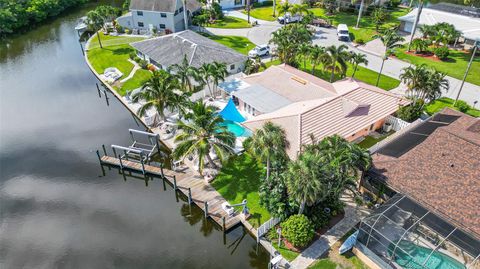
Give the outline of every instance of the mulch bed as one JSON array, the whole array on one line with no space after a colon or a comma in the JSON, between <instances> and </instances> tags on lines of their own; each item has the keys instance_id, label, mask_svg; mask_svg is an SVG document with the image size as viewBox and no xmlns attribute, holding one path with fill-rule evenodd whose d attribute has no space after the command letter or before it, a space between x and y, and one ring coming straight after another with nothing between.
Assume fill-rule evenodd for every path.
<instances>
[{"instance_id":1,"label":"mulch bed","mask_svg":"<svg viewBox=\"0 0 480 269\"><path fill-rule=\"evenodd\" d=\"M439 62L443 61L437 57L431 52L416 53L413 51L405 51L405 53L411 55L424 58L430 59L434 61L441 61Z\"/></svg>"},{"instance_id":2,"label":"mulch bed","mask_svg":"<svg viewBox=\"0 0 480 269\"><path fill-rule=\"evenodd\" d=\"M330 229L334 226L344 218L344 212L342 212L331 218L328 224L324 227L316 231L313 239L308 245L303 248L297 248L295 247L289 242L284 238L282 236L283 247L288 249L292 251L299 252L299 253L303 251L303 250L307 248L317 240Z\"/></svg>"}]
</instances>

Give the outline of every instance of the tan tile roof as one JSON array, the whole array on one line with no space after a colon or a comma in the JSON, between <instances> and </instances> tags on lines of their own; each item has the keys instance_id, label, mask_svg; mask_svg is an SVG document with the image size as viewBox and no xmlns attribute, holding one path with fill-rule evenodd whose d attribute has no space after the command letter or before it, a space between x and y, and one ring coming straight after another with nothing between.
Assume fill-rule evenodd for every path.
<instances>
[{"instance_id":1,"label":"tan tile roof","mask_svg":"<svg viewBox=\"0 0 480 269\"><path fill-rule=\"evenodd\" d=\"M270 121L280 125L290 133L295 134L295 136L286 136L290 143L290 148L287 152L291 158L295 159L298 152L302 144L307 144L311 142L310 135L312 134L318 139L336 134L346 137L350 136L393 113L398 109L399 105L404 105L409 102L398 96L372 86L368 86L355 80L347 79L332 84L315 77L315 81L321 80L323 85L331 91L335 91L335 94L322 98L318 98L307 101L298 101L276 111L257 116L243 123L248 128L254 130L261 127L264 123ZM312 75L298 70L294 71L292 67L282 65L281 69L288 69L290 73L305 79ZM291 122L285 121L285 118L290 118L295 116L297 121ZM281 90L295 92L298 90L286 87ZM268 74L272 74L268 68L265 72ZM275 81L276 77L268 79ZM268 88L277 91L276 88Z\"/></svg>"},{"instance_id":2,"label":"tan tile roof","mask_svg":"<svg viewBox=\"0 0 480 269\"><path fill-rule=\"evenodd\" d=\"M455 224L471 232L480 239L480 133L477 129L469 127L480 125L480 120L450 109L445 109L440 113L462 116L447 126L438 128L424 141L397 158L376 153L372 156L374 161L372 171L378 175L382 175L381 179L385 181L394 190L407 194L435 212L448 218Z\"/></svg>"}]
</instances>

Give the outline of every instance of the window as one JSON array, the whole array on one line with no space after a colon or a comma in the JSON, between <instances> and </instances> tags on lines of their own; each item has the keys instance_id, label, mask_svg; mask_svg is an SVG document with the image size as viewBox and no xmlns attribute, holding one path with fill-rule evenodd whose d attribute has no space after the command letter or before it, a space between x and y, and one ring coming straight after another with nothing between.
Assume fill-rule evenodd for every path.
<instances>
[{"instance_id":1,"label":"window","mask_svg":"<svg viewBox=\"0 0 480 269\"><path fill-rule=\"evenodd\" d=\"M144 23L142 22L138 22L138 27L144 27Z\"/></svg>"},{"instance_id":2,"label":"window","mask_svg":"<svg viewBox=\"0 0 480 269\"><path fill-rule=\"evenodd\" d=\"M234 4L237 5L241 5L242 4L242 0L235 0Z\"/></svg>"},{"instance_id":3,"label":"window","mask_svg":"<svg viewBox=\"0 0 480 269\"><path fill-rule=\"evenodd\" d=\"M371 130L375 129L374 128L374 124L371 124L370 129Z\"/></svg>"},{"instance_id":4,"label":"window","mask_svg":"<svg viewBox=\"0 0 480 269\"><path fill-rule=\"evenodd\" d=\"M160 13L160 14L162 18L166 18L167 16L167 14L165 13Z\"/></svg>"},{"instance_id":5,"label":"window","mask_svg":"<svg viewBox=\"0 0 480 269\"><path fill-rule=\"evenodd\" d=\"M235 65L233 64L231 65L230 66L230 70L234 70L235 69Z\"/></svg>"},{"instance_id":6,"label":"window","mask_svg":"<svg viewBox=\"0 0 480 269\"><path fill-rule=\"evenodd\" d=\"M174 16L178 15L178 10L175 10Z\"/></svg>"},{"instance_id":7,"label":"window","mask_svg":"<svg viewBox=\"0 0 480 269\"><path fill-rule=\"evenodd\" d=\"M166 28L165 24L161 24L159 25L160 29L165 29Z\"/></svg>"},{"instance_id":8,"label":"window","mask_svg":"<svg viewBox=\"0 0 480 269\"><path fill-rule=\"evenodd\" d=\"M183 6L179 8L179 13L183 12L184 8L183 10Z\"/></svg>"},{"instance_id":9,"label":"window","mask_svg":"<svg viewBox=\"0 0 480 269\"><path fill-rule=\"evenodd\" d=\"M143 11L137 11L137 15L139 16L143 16Z\"/></svg>"}]
</instances>

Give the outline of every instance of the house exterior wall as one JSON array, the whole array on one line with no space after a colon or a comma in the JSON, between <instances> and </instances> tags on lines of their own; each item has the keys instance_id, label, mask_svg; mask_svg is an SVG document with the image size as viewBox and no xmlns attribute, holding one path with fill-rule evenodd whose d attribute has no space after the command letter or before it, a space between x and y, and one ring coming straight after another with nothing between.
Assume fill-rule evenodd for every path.
<instances>
[{"instance_id":1,"label":"house exterior wall","mask_svg":"<svg viewBox=\"0 0 480 269\"><path fill-rule=\"evenodd\" d=\"M369 135L370 133L379 129L382 128L383 125L385 121L385 119L381 119L373 124L373 125L372 129L370 124L370 126L367 126L363 129L350 136L344 138L348 141L354 141L359 138L362 137Z\"/></svg>"},{"instance_id":2,"label":"house exterior wall","mask_svg":"<svg viewBox=\"0 0 480 269\"><path fill-rule=\"evenodd\" d=\"M234 8L243 7L246 5L247 1L248 0L219 0L221 1L215 0L220 4L223 9L230 9ZM268 0L260 0L254 1L256 0L252 0L250 1L252 4L256 2L261 3L266 1Z\"/></svg>"}]
</instances>

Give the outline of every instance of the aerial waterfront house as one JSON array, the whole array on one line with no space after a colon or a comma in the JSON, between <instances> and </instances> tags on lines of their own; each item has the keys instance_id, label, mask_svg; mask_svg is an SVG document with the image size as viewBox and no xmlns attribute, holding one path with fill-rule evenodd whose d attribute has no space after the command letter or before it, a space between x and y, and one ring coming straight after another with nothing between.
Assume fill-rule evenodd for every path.
<instances>
[{"instance_id":1,"label":"aerial waterfront house","mask_svg":"<svg viewBox=\"0 0 480 269\"><path fill-rule=\"evenodd\" d=\"M401 97L365 83L348 78L331 83L287 65L271 66L263 72L244 77L238 81L231 83L240 87L236 89L229 89L239 109L248 119L243 125L253 131L262 127L264 123L271 122L280 126L285 130L290 146L286 153L294 160L301 149L301 145L311 143L311 135L320 140L325 137L337 134L350 141L357 140L382 127L387 117L396 112L400 106L406 105L410 102ZM221 85L226 88L232 85Z\"/></svg>"},{"instance_id":2,"label":"aerial waterfront house","mask_svg":"<svg viewBox=\"0 0 480 269\"><path fill-rule=\"evenodd\" d=\"M165 69L174 64L181 64L185 56L191 66L198 68L203 64L216 62L225 63L227 67L227 71L232 74L242 72L244 68L244 64L247 59L247 56L192 31L188 30L181 32L154 38L129 44L136 49L138 55L159 68Z\"/></svg>"},{"instance_id":3,"label":"aerial waterfront house","mask_svg":"<svg viewBox=\"0 0 480 269\"><path fill-rule=\"evenodd\" d=\"M207 0L208 5L209 4L213 4L211 3L216 2L223 8L221 9L229 9L245 7L247 4L249 0ZM250 0L250 4L257 3L255 2L262 3L268 0Z\"/></svg>"},{"instance_id":4,"label":"aerial waterfront house","mask_svg":"<svg viewBox=\"0 0 480 269\"><path fill-rule=\"evenodd\" d=\"M412 127L405 132L384 144L373 152L373 165L364 178L361 189L379 196L388 201L361 223L357 247L371 262L381 268L479 268L480 264L480 144L480 120L451 109L447 108L426 121Z\"/></svg>"},{"instance_id":5,"label":"aerial waterfront house","mask_svg":"<svg viewBox=\"0 0 480 269\"><path fill-rule=\"evenodd\" d=\"M202 6L200 2L193 0L131 0L128 13L122 16L117 18L117 23L125 28L132 29L146 30L151 31L154 29L161 33L169 33L182 31L186 29L186 24L189 24L192 14L200 10ZM186 2L186 7L184 6L184 2Z\"/></svg>"},{"instance_id":6,"label":"aerial waterfront house","mask_svg":"<svg viewBox=\"0 0 480 269\"><path fill-rule=\"evenodd\" d=\"M455 29L461 33L461 36L458 41L464 44L464 49L468 49L472 48L476 40L480 40L480 10L470 7L457 5L446 3L441 3L439 4L432 5L427 8L423 8L418 22L418 26L423 25L434 25L438 23L448 23L454 25ZM418 9L416 8L407 14L398 18L401 24L400 25L399 30L409 33L413 32L413 27Z\"/></svg>"}]
</instances>

